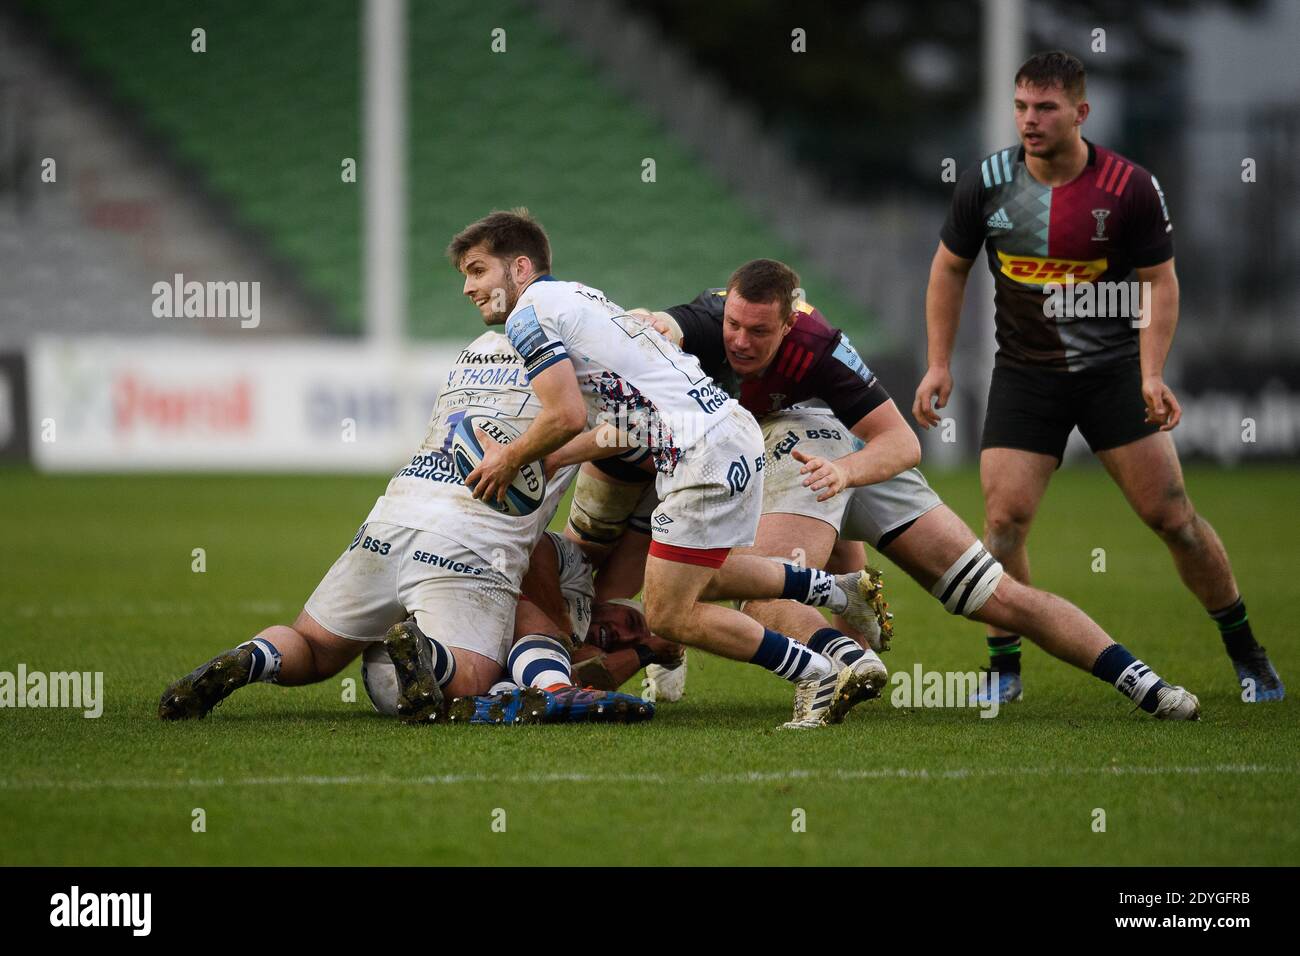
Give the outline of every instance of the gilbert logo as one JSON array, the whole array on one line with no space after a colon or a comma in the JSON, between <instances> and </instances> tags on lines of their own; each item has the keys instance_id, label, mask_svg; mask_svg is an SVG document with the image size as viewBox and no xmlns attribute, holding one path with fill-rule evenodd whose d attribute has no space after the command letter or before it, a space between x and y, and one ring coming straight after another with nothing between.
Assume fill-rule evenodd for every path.
<instances>
[{"instance_id":1,"label":"gilbert logo","mask_svg":"<svg viewBox=\"0 0 1300 956\"><path fill-rule=\"evenodd\" d=\"M134 936L148 936L151 930L151 893L81 893L78 886L73 885L69 893L58 893L51 897L50 925L56 927L131 927Z\"/></svg>"}]
</instances>

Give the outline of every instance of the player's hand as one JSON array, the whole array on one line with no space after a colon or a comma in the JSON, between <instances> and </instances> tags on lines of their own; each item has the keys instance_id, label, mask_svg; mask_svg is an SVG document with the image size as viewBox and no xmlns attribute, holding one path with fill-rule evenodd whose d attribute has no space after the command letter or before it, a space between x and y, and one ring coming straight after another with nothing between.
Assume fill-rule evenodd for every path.
<instances>
[{"instance_id":1,"label":"player's hand","mask_svg":"<svg viewBox=\"0 0 1300 956\"><path fill-rule=\"evenodd\" d=\"M928 369L916 391L912 411L915 419L924 430L940 424L941 418L935 409L945 408L954 385L948 367L934 366Z\"/></svg>"},{"instance_id":2,"label":"player's hand","mask_svg":"<svg viewBox=\"0 0 1300 956\"><path fill-rule=\"evenodd\" d=\"M810 456L796 449L792 453L793 457L804 465L799 472L806 476L802 483L817 495L817 501L825 501L842 491L847 486L847 477L843 469L837 462L817 456Z\"/></svg>"},{"instance_id":3,"label":"player's hand","mask_svg":"<svg viewBox=\"0 0 1300 956\"><path fill-rule=\"evenodd\" d=\"M490 502L499 502L505 499L506 491L518 472L518 468L511 463L506 446L499 444L480 428L476 427L475 432L483 452L483 457L479 465L467 476L465 483L474 498L480 499Z\"/></svg>"},{"instance_id":4,"label":"player's hand","mask_svg":"<svg viewBox=\"0 0 1300 956\"><path fill-rule=\"evenodd\" d=\"M654 654L654 658L651 662L671 669L681 664L685 654L685 645L677 644L666 640L650 633L642 642Z\"/></svg>"},{"instance_id":5,"label":"player's hand","mask_svg":"<svg viewBox=\"0 0 1300 956\"><path fill-rule=\"evenodd\" d=\"M1161 376L1151 375L1143 377L1142 386L1143 397L1146 408L1146 422L1160 425L1160 431L1168 431L1176 427L1181 419L1181 408L1172 390L1164 382Z\"/></svg>"}]
</instances>

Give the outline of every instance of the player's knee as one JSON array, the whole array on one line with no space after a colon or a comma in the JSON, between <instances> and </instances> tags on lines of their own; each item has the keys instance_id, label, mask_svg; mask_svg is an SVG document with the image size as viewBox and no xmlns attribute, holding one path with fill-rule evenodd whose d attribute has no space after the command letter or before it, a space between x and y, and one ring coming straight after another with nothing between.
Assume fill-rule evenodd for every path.
<instances>
[{"instance_id":1,"label":"player's knee","mask_svg":"<svg viewBox=\"0 0 1300 956\"><path fill-rule=\"evenodd\" d=\"M656 594L645 594L644 599L644 611L647 627L654 633L669 640L680 641L685 635L685 628L690 616L688 608L682 606L682 602Z\"/></svg>"},{"instance_id":2,"label":"player's knee","mask_svg":"<svg viewBox=\"0 0 1300 956\"><path fill-rule=\"evenodd\" d=\"M1160 499L1140 508L1139 512L1142 519L1157 535L1170 544L1189 545L1195 542L1197 517L1195 511L1180 484L1176 487L1171 487Z\"/></svg>"},{"instance_id":3,"label":"player's knee","mask_svg":"<svg viewBox=\"0 0 1300 956\"><path fill-rule=\"evenodd\" d=\"M1022 546L1028 534L1034 515L1034 511L1011 502L990 501L986 503L985 536L989 549L996 555L1001 556Z\"/></svg>"},{"instance_id":4,"label":"player's knee","mask_svg":"<svg viewBox=\"0 0 1300 956\"><path fill-rule=\"evenodd\" d=\"M992 596L1004 578L1004 567L978 540L952 563L932 588L931 592L944 606L949 613L970 617L980 610Z\"/></svg>"}]
</instances>

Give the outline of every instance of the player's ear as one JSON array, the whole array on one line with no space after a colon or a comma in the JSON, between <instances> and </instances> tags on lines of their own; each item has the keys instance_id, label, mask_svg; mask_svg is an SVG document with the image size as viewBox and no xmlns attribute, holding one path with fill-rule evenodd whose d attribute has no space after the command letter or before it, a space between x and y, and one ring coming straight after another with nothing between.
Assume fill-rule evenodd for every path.
<instances>
[{"instance_id":1,"label":"player's ear","mask_svg":"<svg viewBox=\"0 0 1300 956\"><path fill-rule=\"evenodd\" d=\"M1075 125L1080 126L1083 124L1090 112L1090 104L1085 100L1079 103L1076 107L1077 113Z\"/></svg>"}]
</instances>

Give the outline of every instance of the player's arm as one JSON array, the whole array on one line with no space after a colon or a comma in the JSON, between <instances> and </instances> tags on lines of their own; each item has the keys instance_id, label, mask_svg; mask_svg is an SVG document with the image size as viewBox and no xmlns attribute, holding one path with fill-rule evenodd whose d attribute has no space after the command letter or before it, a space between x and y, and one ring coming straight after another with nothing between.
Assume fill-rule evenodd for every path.
<instances>
[{"instance_id":1,"label":"player's arm","mask_svg":"<svg viewBox=\"0 0 1300 956\"><path fill-rule=\"evenodd\" d=\"M609 422L602 422L593 429L582 432L545 458L543 467L548 478L563 467L615 456L634 446L630 438Z\"/></svg>"},{"instance_id":2,"label":"player's arm","mask_svg":"<svg viewBox=\"0 0 1300 956\"><path fill-rule=\"evenodd\" d=\"M985 189L980 167L971 167L961 176L954 191L948 214L940 231L940 242L932 260L926 294L927 370L915 393L912 412L915 419L924 429L939 424L941 420L936 410L946 407L953 385L950 366L969 271L985 241L987 226L982 210Z\"/></svg>"},{"instance_id":3,"label":"player's arm","mask_svg":"<svg viewBox=\"0 0 1300 956\"><path fill-rule=\"evenodd\" d=\"M629 313L647 319L655 329L658 332L679 348L683 346L684 332L677 320L669 312L653 311L643 308L634 308Z\"/></svg>"},{"instance_id":4,"label":"player's arm","mask_svg":"<svg viewBox=\"0 0 1300 956\"><path fill-rule=\"evenodd\" d=\"M465 480L474 497L490 500L504 500L506 491L519 469L525 464L544 458L567 443L582 431L587 421L587 413L573 365L566 356L548 364L540 371L530 374L530 384L541 405L541 410L533 422L517 440L507 445L499 445L480 429L476 430L484 452L482 460Z\"/></svg>"},{"instance_id":5,"label":"player's arm","mask_svg":"<svg viewBox=\"0 0 1300 956\"><path fill-rule=\"evenodd\" d=\"M1178 319L1179 303L1179 287L1173 258L1156 265L1137 269L1137 275L1144 288L1149 288L1149 299L1144 303L1145 309L1139 337L1139 343L1143 398L1147 407L1147 421L1158 424L1164 432L1176 427L1181 418L1181 408L1173 392L1163 381L1163 370L1172 342Z\"/></svg>"},{"instance_id":6,"label":"player's arm","mask_svg":"<svg viewBox=\"0 0 1300 956\"><path fill-rule=\"evenodd\" d=\"M796 448L792 456L800 462L805 484L822 502L850 486L872 484L886 480L919 463L922 452L917 438L884 388L847 339L842 337L809 373L809 379L818 383L815 396L826 402L841 423L854 423L849 430L868 445L835 461L808 455Z\"/></svg>"},{"instance_id":7,"label":"player's arm","mask_svg":"<svg viewBox=\"0 0 1300 956\"><path fill-rule=\"evenodd\" d=\"M917 422L925 429L940 423L940 417L936 410L945 408L953 386L950 369L951 358L958 329L967 278L974 261L954 254L941 241L932 260L926 294L926 317L928 368L916 391L912 411Z\"/></svg>"},{"instance_id":8,"label":"player's arm","mask_svg":"<svg viewBox=\"0 0 1300 956\"><path fill-rule=\"evenodd\" d=\"M807 455L796 448L792 456L803 464L804 485L817 494L817 501L826 500L848 487L856 487L885 481L920 463L922 450L916 436L892 400L887 400L859 419L851 429L854 435L867 443L865 447L834 461Z\"/></svg>"}]
</instances>

